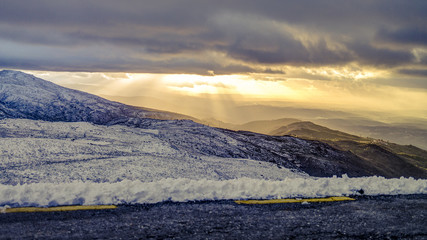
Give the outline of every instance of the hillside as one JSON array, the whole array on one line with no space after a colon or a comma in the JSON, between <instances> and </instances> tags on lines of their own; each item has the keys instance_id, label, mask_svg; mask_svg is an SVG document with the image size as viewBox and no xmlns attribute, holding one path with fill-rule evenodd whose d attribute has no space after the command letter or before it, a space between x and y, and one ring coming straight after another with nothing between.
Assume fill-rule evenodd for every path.
<instances>
[{"instance_id":1,"label":"hillside","mask_svg":"<svg viewBox=\"0 0 427 240\"><path fill-rule=\"evenodd\" d=\"M247 131L259 133L264 134L268 134L273 131L283 126L289 125L289 124L302 121L297 119L291 118L283 118L275 120L265 120L253 121L242 124L233 124L224 122L213 118L204 119L200 123L210 126L238 131Z\"/></svg>"},{"instance_id":2,"label":"hillside","mask_svg":"<svg viewBox=\"0 0 427 240\"><path fill-rule=\"evenodd\" d=\"M427 121L424 119L413 118L405 119L406 118L392 117L394 123L386 123L363 118L356 118L356 117L337 119L332 118L330 119L319 119L313 120L314 123L341 131L357 135L368 136L372 138L381 139L403 145L414 145L427 151Z\"/></svg>"},{"instance_id":3,"label":"hillside","mask_svg":"<svg viewBox=\"0 0 427 240\"><path fill-rule=\"evenodd\" d=\"M368 140L357 136L334 130L315 124L311 122L304 121L304 122L300 121L284 125L274 130L273 130L268 133L270 135L290 135L299 136L306 139L319 140L319 141L326 140L328 141L341 140L363 141Z\"/></svg>"},{"instance_id":4,"label":"hillside","mask_svg":"<svg viewBox=\"0 0 427 240\"><path fill-rule=\"evenodd\" d=\"M143 118L148 118L168 120L171 119L194 119L194 118L180 114L126 105L121 103L110 101L94 95L79 91L62 87L31 75L16 71L5 70L0 72L0 118L11 118L40 119L48 121L63 121L68 122L85 121L100 124L108 124L123 123L131 125L143 124L139 121Z\"/></svg>"},{"instance_id":5,"label":"hillside","mask_svg":"<svg viewBox=\"0 0 427 240\"><path fill-rule=\"evenodd\" d=\"M25 153L22 158L24 170L30 167L24 163L37 159L43 165L46 158L52 157L59 158L56 154L52 155L47 151L50 145L34 145L32 141L38 142L40 137L54 140L64 138L71 140L70 144L77 139L81 139L80 143L89 149L99 144L96 135L90 138L90 131L71 138L72 132L58 134L50 131L51 127L46 122L41 129L34 131L27 129L32 124L41 125L41 123L29 123L20 127L17 119L23 119L53 122L83 122L114 127L113 125L136 128L155 133L161 144L155 148L157 143L141 138L140 142L147 148L140 154L137 145L123 144L127 150L123 152L112 149L106 156L123 156L142 158L161 155L165 149L175 149L177 154L164 157L162 161L176 160L176 168L182 167L181 160L185 162L188 158L203 162L210 158L218 158L222 161L235 161L242 159L258 162L268 162L277 167L320 177L347 174L351 176L369 176L376 175L388 177L426 177L426 173L409 162L410 155L397 156L396 160L400 165L378 162L373 154L364 155L359 152L337 147L332 144L337 142L334 136L347 140L351 139L350 135L320 128L321 132L328 132L327 138L334 138L334 142L323 143L316 140L300 139L309 136L301 134L305 131L313 135L316 126L293 119L279 119L267 127L268 122L257 122L244 125L246 132L209 127L189 120L164 120L186 118L186 116L149 109L140 108L110 101L94 95L61 87L49 82L21 72L11 71L1 71L0 76L0 117L7 120L5 127L0 127L0 137L8 141L12 139L9 146L13 146L13 142L18 141ZM294 132L298 130L299 138L292 136L271 136L247 131L254 127L267 131L282 124L288 124ZM81 151L77 147L74 151L58 154L64 161L68 162L81 155ZM102 163L96 156L102 158L103 154L94 150L91 157L76 160ZM2 152L2 158L14 160L19 153ZM3 171L13 175L13 171L6 166ZM219 177L231 178L223 174L217 171ZM306 127L296 127L299 123ZM122 128L121 132L130 131ZM102 130L109 132L110 128ZM305 130L309 126L310 131ZM186 168L192 168L188 164Z\"/></svg>"},{"instance_id":6,"label":"hillside","mask_svg":"<svg viewBox=\"0 0 427 240\"><path fill-rule=\"evenodd\" d=\"M320 141L344 151L350 151L359 157L368 161L378 168L383 169L391 173L395 173L403 171L407 172L418 171L413 168L413 166L426 172L427 168L427 151L421 149L411 145L401 145L380 140L360 137L314 124L310 122L297 122L279 128L271 132L270 135L280 136L285 135L295 136L300 138Z\"/></svg>"},{"instance_id":7,"label":"hillside","mask_svg":"<svg viewBox=\"0 0 427 240\"><path fill-rule=\"evenodd\" d=\"M282 126L286 126L291 124L294 123L302 121L297 119L291 118L280 118L282 119L272 120L266 120L254 121L250 122L234 127L234 130L252 131L264 134L268 134L273 131Z\"/></svg>"},{"instance_id":8,"label":"hillside","mask_svg":"<svg viewBox=\"0 0 427 240\"><path fill-rule=\"evenodd\" d=\"M272 120L254 121L239 125L235 124L229 124L212 120L209 122L214 126L237 130L255 132L275 136L292 136L304 139L323 142L337 149L350 152L363 159L376 169L381 169L381 175L389 177L396 176L403 173L407 176L427 176L427 151L411 145L401 145L377 139L362 137L335 130L306 121L290 118L281 118L283 119Z\"/></svg>"}]
</instances>

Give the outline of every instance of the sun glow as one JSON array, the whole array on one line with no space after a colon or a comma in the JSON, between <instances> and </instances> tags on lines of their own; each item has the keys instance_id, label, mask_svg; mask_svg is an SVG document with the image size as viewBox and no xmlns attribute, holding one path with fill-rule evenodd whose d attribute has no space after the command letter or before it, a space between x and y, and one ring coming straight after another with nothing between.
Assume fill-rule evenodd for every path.
<instances>
[{"instance_id":1,"label":"sun glow","mask_svg":"<svg viewBox=\"0 0 427 240\"><path fill-rule=\"evenodd\" d=\"M385 74L385 72L374 69L361 69L356 66L346 66L344 67L333 67L307 68L297 69L291 68L289 72L291 76L294 75L299 76L303 73L310 75L312 79L316 79L316 75L318 79L344 80L350 80L348 81L367 79L378 77Z\"/></svg>"},{"instance_id":2,"label":"sun glow","mask_svg":"<svg viewBox=\"0 0 427 240\"><path fill-rule=\"evenodd\" d=\"M114 99L132 105L148 107L194 115L204 111L219 115L232 105L253 104L260 104L266 101L278 102L289 102L311 107L373 111L393 112L410 116L421 116L425 118L426 108L424 103L427 95L427 90L404 88L377 84L374 79L387 77L391 74L373 69L315 68L292 68L288 67L285 74L271 74L255 73L244 75L222 75L206 76L191 74L123 73L52 72L42 71L27 71L30 73L58 84L109 98L114 96L125 97ZM194 99L198 99L195 103Z\"/></svg>"},{"instance_id":3,"label":"sun glow","mask_svg":"<svg viewBox=\"0 0 427 240\"><path fill-rule=\"evenodd\" d=\"M185 92L192 95L207 94L236 94L249 97L281 98L285 97L288 98L298 98L297 93L283 83L283 81L268 81L256 80L247 75L229 75L211 76L189 75L167 75L162 79L169 88L178 91Z\"/></svg>"}]
</instances>

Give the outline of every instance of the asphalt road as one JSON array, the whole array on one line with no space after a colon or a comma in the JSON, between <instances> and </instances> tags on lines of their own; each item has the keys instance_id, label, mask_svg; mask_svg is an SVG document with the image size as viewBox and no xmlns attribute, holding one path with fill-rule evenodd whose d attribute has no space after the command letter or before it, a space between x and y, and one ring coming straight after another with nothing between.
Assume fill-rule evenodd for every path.
<instances>
[{"instance_id":1,"label":"asphalt road","mask_svg":"<svg viewBox=\"0 0 427 240\"><path fill-rule=\"evenodd\" d=\"M0 239L104 239L108 238L117 239L427 239L427 195L407 195L399 196L357 197L355 201L301 204L294 203L263 205L239 205L232 201L220 201L181 203L174 203L170 202L158 204L130 205L123 205L111 210L96 210L61 212L23 213L8 213L0 214Z\"/></svg>"}]
</instances>

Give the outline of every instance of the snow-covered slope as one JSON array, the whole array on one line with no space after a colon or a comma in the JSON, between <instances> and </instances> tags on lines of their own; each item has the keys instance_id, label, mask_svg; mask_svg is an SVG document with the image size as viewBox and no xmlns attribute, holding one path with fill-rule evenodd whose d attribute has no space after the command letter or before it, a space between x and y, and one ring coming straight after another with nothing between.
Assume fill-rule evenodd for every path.
<instances>
[{"instance_id":1,"label":"snow-covered slope","mask_svg":"<svg viewBox=\"0 0 427 240\"><path fill-rule=\"evenodd\" d=\"M377 171L350 153L339 151L323 143L303 140L291 137L274 137L246 132L236 132L204 126L187 120L169 121L151 120L146 128L135 128L122 125L106 126L80 122L73 123L61 122L52 122L18 119L0 119L0 153L2 172L0 181L9 184L37 182L49 175L53 182L55 174L61 175L74 174L69 180L81 180L106 181L122 179L118 173L122 171L143 169L135 179L150 180L166 177L181 177L193 174L193 165L205 170L199 173L208 177L211 173L219 179L226 179L244 175L225 173L237 163L254 167L252 176L258 176L257 166L261 167L266 163L275 167L269 170L274 172L281 168L299 172L304 172L314 176L329 176L347 174L351 176L362 176L377 175ZM207 171L203 164L213 159L226 162L228 166ZM76 166L90 166L94 164L100 167L88 168L80 174ZM142 160L151 159L146 168L141 168ZM165 169L158 163L167 162L171 166ZM34 169L32 175L22 174L30 168ZM109 164L119 159L123 162L119 165ZM174 171L180 170L181 174L174 175ZM275 180L281 176L274 175ZM258 174L267 177L269 174ZM150 173L158 171L158 175ZM98 170L96 174L91 169ZM255 161L259 165L252 165ZM55 169L53 166L64 169ZM189 163L183 168L185 162Z\"/></svg>"},{"instance_id":2,"label":"snow-covered slope","mask_svg":"<svg viewBox=\"0 0 427 240\"><path fill-rule=\"evenodd\" d=\"M108 126L97 125L81 122L70 123L64 122L51 122L17 119L0 120L0 184L17 184L46 182L55 183L78 181L107 182L115 182L123 180L138 180L146 182L155 181L165 178L180 178L221 180L245 177L260 179L281 180L287 177L306 176L306 174L279 167L275 164L264 161L258 161L242 158L218 157L213 154L209 155L198 154L190 149L183 149L179 146L171 144L168 140L178 133L168 126L168 122L162 122L154 129L146 129L127 127L122 125ZM186 133L187 139L196 137Z\"/></svg>"},{"instance_id":3,"label":"snow-covered slope","mask_svg":"<svg viewBox=\"0 0 427 240\"><path fill-rule=\"evenodd\" d=\"M237 132L208 127L188 120L169 121L163 122L152 118L168 119L177 117L170 113L143 110L138 108L111 101L86 93L61 87L52 83L21 72L13 71L1 71L0 76L0 115L4 118L22 118L49 121L76 122L80 121L106 125L121 124L146 129L167 129L160 132L161 138L180 151L205 156L211 156L227 158L242 158L274 163L281 167L300 170L315 176L328 176L346 174L350 176L362 176L380 174L378 170L369 166L362 160L350 153L339 151L319 142L307 141L291 137L274 137L246 132Z\"/></svg>"},{"instance_id":4,"label":"snow-covered slope","mask_svg":"<svg viewBox=\"0 0 427 240\"><path fill-rule=\"evenodd\" d=\"M140 124L140 118L169 119L192 119L191 117L167 112L157 111L152 111L115 102L110 101L94 95L62 87L55 84L19 71L4 70L0 72L0 118L22 118L51 121L84 121L99 124L103 124L126 123L134 125Z\"/></svg>"},{"instance_id":5,"label":"snow-covered slope","mask_svg":"<svg viewBox=\"0 0 427 240\"><path fill-rule=\"evenodd\" d=\"M82 122L49 122L37 120L15 119L0 120L0 211L3 206L50 206L76 204L113 204L152 203L164 201L180 201L259 198L264 199L290 197L311 197L334 196L358 194L361 189L367 194L406 194L427 193L427 180L416 180L411 178L389 179L377 177L350 178L346 177L318 178L310 176L296 169L287 169L276 163L245 158L219 157L227 151L236 151L229 154L243 154L250 149L247 140L234 138L212 128L184 121L178 123L173 121L154 121L149 129L135 128L121 125L105 126ZM194 139L201 144L196 152L188 143L180 145L178 140L172 142L179 134L179 139ZM210 152L225 145L229 146L224 151ZM199 138L191 132L203 132L203 136ZM293 140L294 147L298 146L298 138ZM266 145L265 139L260 139L260 145ZM210 145L210 148L202 149L201 145ZM267 159L273 155L267 155Z\"/></svg>"},{"instance_id":6,"label":"snow-covered slope","mask_svg":"<svg viewBox=\"0 0 427 240\"><path fill-rule=\"evenodd\" d=\"M154 202L169 200L202 200L248 198L274 198L288 196L315 196L353 194L362 188L373 194L427 193L427 180L368 178L339 178L316 178L347 174L351 177L380 175L381 171L349 152L339 151L322 142L304 140L288 136L270 136L248 132L239 132L205 126L189 120L161 120L152 118L168 119L177 117L170 113L150 111L106 100L96 96L64 88L27 74L13 71L1 71L0 76L0 206L8 205L23 206L33 205L135 203Z\"/></svg>"}]
</instances>

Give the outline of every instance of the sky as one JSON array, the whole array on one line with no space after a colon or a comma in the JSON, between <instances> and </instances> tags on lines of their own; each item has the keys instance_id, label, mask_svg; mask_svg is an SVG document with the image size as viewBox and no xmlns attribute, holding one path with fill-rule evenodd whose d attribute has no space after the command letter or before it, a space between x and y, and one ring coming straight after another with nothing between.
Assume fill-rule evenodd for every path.
<instances>
[{"instance_id":1,"label":"sky","mask_svg":"<svg viewBox=\"0 0 427 240\"><path fill-rule=\"evenodd\" d=\"M176 102L176 96L191 97L225 103L239 103L280 102L288 104L335 109L378 111L427 119L427 10L427 1L423 0L366 0L353 1L331 0L321 1L309 0L287 1L251 0L215 1L193 0L168 1L154 0L75 0L71 1L45 0L20 1L12 0L0 0L0 69L22 70L62 85L101 95L131 97L146 96L139 105L154 105L153 101ZM196 114L183 108L196 108L196 105L167 107L166 103L162 106L167 110Z\"/></svg>"}]
</instances>

